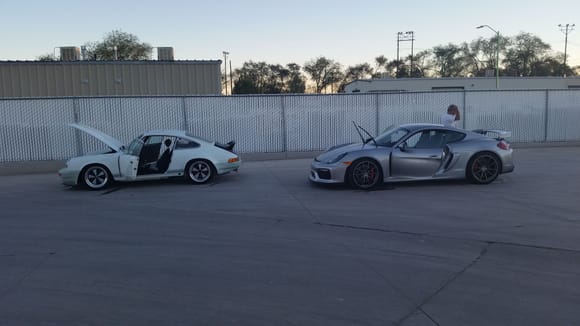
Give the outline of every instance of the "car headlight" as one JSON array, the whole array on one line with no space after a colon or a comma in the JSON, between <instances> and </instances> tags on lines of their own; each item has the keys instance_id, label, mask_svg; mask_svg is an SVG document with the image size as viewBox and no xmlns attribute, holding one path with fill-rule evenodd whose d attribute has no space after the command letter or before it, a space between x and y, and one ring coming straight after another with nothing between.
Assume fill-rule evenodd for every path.
<instances>
[{"instance_id":1,"label":"car headlight","mask_svg":"<svg viewBox=\"0 0 580 326\"><path fill-rule=\"evenodd\" d=\"M325 163L329 164L333 164L336 163L345 157L348 153L346 152L344 153L343 153L330 160L326 161Z\"/></svg>"}]
</instances>

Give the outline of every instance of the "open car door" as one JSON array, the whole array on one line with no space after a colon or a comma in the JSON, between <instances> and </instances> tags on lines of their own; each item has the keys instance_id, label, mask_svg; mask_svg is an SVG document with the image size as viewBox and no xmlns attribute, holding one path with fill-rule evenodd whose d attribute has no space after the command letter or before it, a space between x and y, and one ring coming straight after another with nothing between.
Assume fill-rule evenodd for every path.
<instances>
[{"instance_id":1,"label":"open car door","mask_svg":"<svg viewBox=\"0 0 580 326\"><path fill-rule=\"evenodd\" d=\"M401 178L427 178L435 175L440 168L444 159L444 148L442 145L442 133L438 130L423 130L412 135L401 144L392 150L391 157L391 176Z\"/></svg>"},{"instance_id":2,"label":"open car door","mask_svg":"<svg viewBox=\"0 0 580 326\"><path fill-rule=\"evenodd\" d=\"M131 142L128 147L119 157L119 169L122 177L126 180L135 180L137 176L139 167L140 157L139 155L143 147L143 143L142 139L138 137Z\"/></svg>"},{"instance_id":3,"label":"open car door","mask_svg":"<svg viewBox=\"0 0 580 326\"><path fill-rule=\"evenodd\" d=\"M119 156L119 165L120 171L122 178L129 181L131 180L135 180L137 176L138 167L139 163L139 158L140 157L124 153Z\"/></svg>"}]
</instances>

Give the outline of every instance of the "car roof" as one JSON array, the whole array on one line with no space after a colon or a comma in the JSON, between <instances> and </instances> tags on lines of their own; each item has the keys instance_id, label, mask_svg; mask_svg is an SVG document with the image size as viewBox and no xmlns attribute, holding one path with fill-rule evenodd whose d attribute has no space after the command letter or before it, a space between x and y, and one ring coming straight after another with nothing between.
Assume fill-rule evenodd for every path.
<instances>
[{"instance_id":1,"label":"car roof","mask_svg":"<svg viewBox=\"0 0 580 326\"><path fill-rule=\"evenodd\" d=\"M483 135L472 131L449 126L445 126L441 124L427 123L411 123L407 124L403 124L398 127L408 129L412 133L420 130L427 129L432 129L449 130L458 132L466 134L467 138L463 140L474 139L485 139L490 138Z\"/></svg>"},{"instance_id":2,"label":"car roof","mask_svg":"<svg viewBox=\"0 0 580 326\"><path fill-rule=\"evenodd\" d=\"M428 128L445 129L456 129L452 127L447 127L441 124L425 123L408 123L410 124L404 124L399 127L411 130L416 130Z\"/></svg>"},{"instance_id":3,"label":"car roof","mask_svg":"<svg viewBox=\"0 0 580 326\"><path fill-rule=\"evenodd\" d=\"M200 143L208 143L210 144L214 142L200 137L195 136L187 132L188 131L173 129L160 129L158 130L152 130L146 131L140 136L167 136L183 138L187 138L196 141Z\"/></svg>"},{"instance_id":4,"label":"car roof","mask_svg":"<svg viewBox=\"0 0 580 326\"><path fill-rule=\"evenodd\" d=\"M144 136L159 135L169 136L182 137L186 136L186 131L182 130L168 129L161 129L157 130L153 130L145 131L143 134Z\"/></svg>"}]
</instances>

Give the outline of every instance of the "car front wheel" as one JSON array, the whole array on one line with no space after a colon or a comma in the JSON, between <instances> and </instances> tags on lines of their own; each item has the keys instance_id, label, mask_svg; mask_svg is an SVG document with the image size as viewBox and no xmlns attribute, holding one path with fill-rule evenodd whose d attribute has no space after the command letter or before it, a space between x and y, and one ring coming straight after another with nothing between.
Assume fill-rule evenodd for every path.
<instances>
[{"instance_id":1,"label":"car front wheel","mask_svg":"<svg viewBox=\"0 0 580 326\"><path fill-rule=\"evenodd\" d=\"M362 159L354 162L350 168L347 173L348 181L351 186L357 189L367 190L371 189L375 187L381 182L382 176L382 172L380 167L376 161L368 159Z\"/></svg>"},{"instance_id":2,"label":"car front wheel","mask_svg":"<svg viewBox=\"0 0 580 326\"><path fill-rule=\"evenodd\" d=\"M215 175L215 170L212 164L205 160L194 160L187 165L185 173L187 179L191 182L197 184L201 184L209 182Z\"/></svg>"},{"instance_id":3,"label":"car front wheel","mask_svg":"<svg viewBox=\"0 0 580 326\"><path fill-rule=\"evenodd\" d=\"M496 155L492 153L487 153L485 152L476 154L469 162L467 169L467 178L472 182L478 184L488 184L494 181L498 177L500 170L500 160Z\"/></svg>"},{"instance_id":4,"label":"car front wheel","mask_svg":"<svg viewBox=\"0 0 580 326\"><path fill-rule=\"evenodd\" d=\"M91 165L84 169L81 177L83 185L89 189L94 190L98 190L106 188L110 184L111 180L111 176L107 168L103 166L99 165Z\"/></svg>"}]
</instances>

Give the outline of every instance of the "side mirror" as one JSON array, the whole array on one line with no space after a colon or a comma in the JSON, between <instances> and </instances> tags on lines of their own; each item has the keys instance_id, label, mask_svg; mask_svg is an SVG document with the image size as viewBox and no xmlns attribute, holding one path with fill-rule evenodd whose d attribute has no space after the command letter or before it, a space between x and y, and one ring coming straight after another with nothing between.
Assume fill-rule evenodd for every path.
<instances>
[{"instance_id":1,"label":"side mirror","mask_svg":"<svg viewBox=\"0 0 580 326\"><path fill-rule=\"evenodd\" d=\"M406 152L408 150L407 148L407 144L408 143L405 142L401 143L398 147L402 152Z\"/></svg>"}]
</instances>

